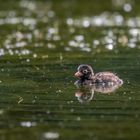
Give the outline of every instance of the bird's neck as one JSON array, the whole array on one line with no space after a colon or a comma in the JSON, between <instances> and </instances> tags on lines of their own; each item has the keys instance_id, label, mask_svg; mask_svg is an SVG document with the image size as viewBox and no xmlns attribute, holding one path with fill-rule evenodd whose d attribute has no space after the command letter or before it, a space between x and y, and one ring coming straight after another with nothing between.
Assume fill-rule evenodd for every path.
<instances>
[{"instance_id":1,"label":"bird's neck","mask_svg":"<svg viewBox=\"0 0 140 140\"><path fill-rule=\"evenodd\" d=\"M80 79L82 82L86 80L92 80L93 78L92 74L91 76L87 76L89 77L85 76L80 78Z\"/></svg>"}]
</instances>

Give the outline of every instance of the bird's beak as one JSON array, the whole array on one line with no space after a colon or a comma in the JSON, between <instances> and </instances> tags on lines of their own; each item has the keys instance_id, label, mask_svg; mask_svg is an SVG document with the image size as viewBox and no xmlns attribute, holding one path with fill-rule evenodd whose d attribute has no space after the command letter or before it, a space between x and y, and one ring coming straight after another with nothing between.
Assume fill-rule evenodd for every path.
<instances>
[{"instance_id":1,"label":"bird's beak","mask_svg":"<svg viewBox=\"0 0 140 140\"><path fill-rule=\"evenodd\" d=\"M80 77L84 75L82 73L78 71L78 72L75 73L75 77Z\"/></svg>"}]
</instances>

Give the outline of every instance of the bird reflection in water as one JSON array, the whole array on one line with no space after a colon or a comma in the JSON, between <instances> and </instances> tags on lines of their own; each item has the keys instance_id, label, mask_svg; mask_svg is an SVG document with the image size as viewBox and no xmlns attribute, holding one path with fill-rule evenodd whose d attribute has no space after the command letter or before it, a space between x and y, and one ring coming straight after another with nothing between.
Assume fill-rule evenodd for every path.
<instances>
[{"instance_id":1,"label":"bird reflection in water","mask_svg":"<svg viewBox=\"0 0 140 140\"><path fill-rule=\"evenodd\" d=\"M109 83L97 83L91 86L84 85L79 87L77 91L76 93L75 91L75 97L77 97L78 101L82 103L86 103L91 101L94 97L94 94L97 93L106 94L110 94L116 91L121 85L114 85L108 82Z\"/></svg>"},{"instance_id":2,"label":"bird reflection in water","mask_svg":"<svg viewBox=\"0 0 140 140\"><path fill-rule=\"evenodd\" d=\"M82 103L84 103L88 102L92 100L94 96L94 89L85 87L81 87L76 93L75 91L75 97L77 97L78 101Z\"/></svg>"}]
</instances>

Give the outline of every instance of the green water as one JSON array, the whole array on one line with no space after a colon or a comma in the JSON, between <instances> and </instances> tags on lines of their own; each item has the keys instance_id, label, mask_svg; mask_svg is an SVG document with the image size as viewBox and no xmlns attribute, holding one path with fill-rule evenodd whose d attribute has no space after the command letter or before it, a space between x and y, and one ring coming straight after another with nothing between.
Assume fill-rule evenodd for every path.
<instances>
[{"instance_id":1,"label":"green water","mask_svg":"<svg viewBox=\"0 0 140 140\"><path fill-rule=\"evenodd\" d=\"M0 0L0 140L45 140L50 139L75 140L79 139L83 140L116 139L123 139L138 140L140 136L139 132L140 128L140 73L140 5L139 0L94 0L90 1L84 0L49 0L45 1L9 0L4 1ZM75 95L78 90L74 85L76 79L74 76L78 66L82 62L93 66L95 72L104 71L111 71L117 74L125 83L113 93L108 94L94 93L94 97L90 102L80 103Z\"/></svg>"}]
</instances>

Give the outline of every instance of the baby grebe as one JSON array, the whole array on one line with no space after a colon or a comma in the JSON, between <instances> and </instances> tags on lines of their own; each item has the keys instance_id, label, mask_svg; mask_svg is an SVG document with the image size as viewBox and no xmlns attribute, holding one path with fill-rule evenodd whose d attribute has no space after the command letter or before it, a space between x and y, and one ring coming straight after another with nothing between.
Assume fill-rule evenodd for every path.
<instances>
[{"instance_id":1,"label":"baby grebe","mask_svg":"<svg viewBox=\"0 0 140 140\"><path fill-rule=\"evenodd\" d=\"M79 78L79 80L75 82L75 85L79 86L83 85L87 85L102 84L102 85L106 84L111 86L116 85L118 85L119 86L123 84L123 81L117 76L111 72L100 72L94 75L94 74L93 70L91 66L86 64L81 64L78 68L76 74L75 72L75 76Z\"/></svg>"}]
</instances>

